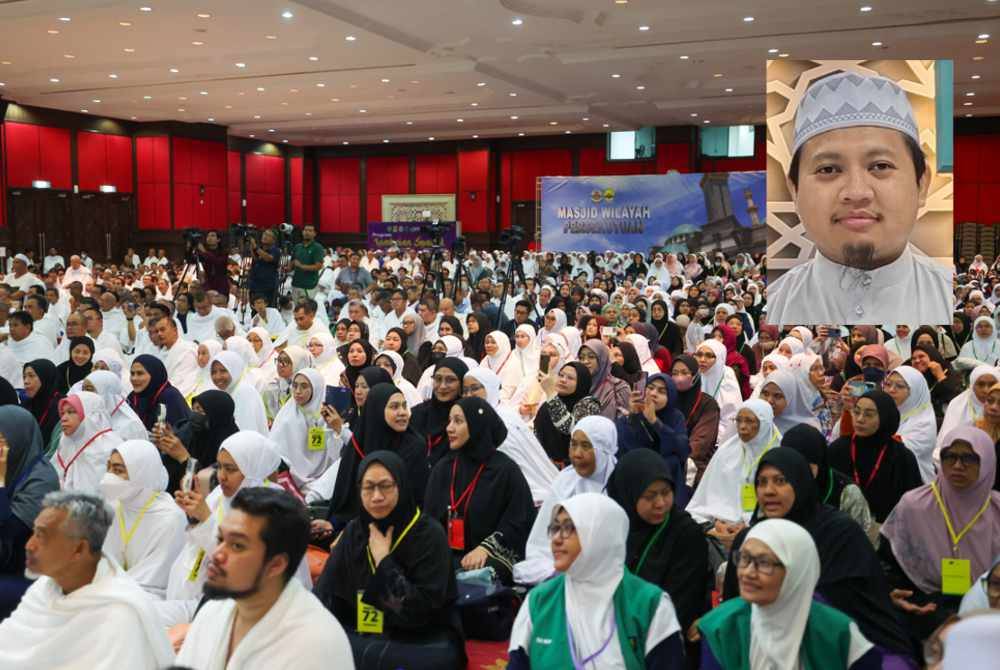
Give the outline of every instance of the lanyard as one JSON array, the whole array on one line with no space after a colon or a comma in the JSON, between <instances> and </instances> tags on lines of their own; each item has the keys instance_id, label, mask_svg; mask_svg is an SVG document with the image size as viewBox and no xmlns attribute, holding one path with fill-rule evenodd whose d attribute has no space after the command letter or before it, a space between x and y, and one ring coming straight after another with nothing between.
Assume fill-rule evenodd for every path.
<instances>
[{"instance_id":1,"label":"lanyard","mask_svg":"<svg viewBox=\"0 0 1000 670\"><path fill-rule=\"evenodd\" d=\"M702 398L704 394L699 391L696 400L691 410L688 414L686 419L686 423L689 429L691 428L690 423L692 417L697 410L700 405Z\"/></svg>"},{"instance_id":2,"label":"lanyard","mask_svg":"<svg viewBox=\"0 0 1000 670\"><path fill-rule=\"evenodd\" d=\"M508 352L508 353L504 360L499 366L496 370L495 373L499 375L500 371L501 371L508 361L510 357L513 352Z\"/></svg>"},{"instance_id":3,"label":"lanyard","mask_svg":"<svg viewBox=\"0 0 1000 670\"><path fill-rule=\"evenodd\" d=\"M114 415L120 408L123 403L127 400L127 396L121 399L116 405L112 411L110 412L109 417Z\"/></svg>"},{"instance_id":4,"label":"lanyard","mask_svg":"<svg viewBox=\"0 0 1000 670\"><path fill-rule=\"evenodd\" d=\"M988 493L983 505L966 526L960 532L956 534L955 530L945 503L937 487L936 482L932 482L931 487L938 505L944 518L948 532L953 544L953 552L957 552L960 541L971 529L985 512L991 501L991 493Z\"/></svg>"},{"instance_id":5,"label":"lanyard","mask_svg":"<svg viewBox=\"0 0 1000 670\"><path fill-rule=\"evenodd\" d=\"M441 435L436 438L432 438L428 435L427 442L427 457L430 457L433 447L436 447L443 439L445 435Z\"/></svg>"},{"instance_id":6,"label":"lanyard","mask_svg":"<svg viewBox=\"0 0 1000 670\"><path fill-rule=\"evenodd\" d=\"M59 465L63 471L63 480L65 480L69 469L83 452L88 447L99 437L112 431L109 427L97 433L86 442L76 453L70 460L68 464L64 462L61 454L57 454L57 460Z\"/></svg>"},{"instance_id":7,"label":"lanyard","mask_svg":"<svg viewBox=\"0 0 1000 670\"><path fill-rule=\"evenodd\" d=\"M900 419L900 423L929 407L931 403L927 402L929 403L924 403L917 407L909 411L902 415Z\"/></svg>"},{"instance_id":8,"label":"lanyard","mask_svg":"<svg viewBox=\"0 0 1000 670\"><path fill-rule=\"evenodd\" d=\"M389 554L393 553L398 546L416 522L420 515L420 509L417 508L414 515L411 520L400 535L396 539L391 546ZM372 574L374 574L376 569L370 547L366 547L367 555Z\"/></svg>"},{"instance_id":9,"label":"lanyard","mask_svg":"<svg viewBox=\"0 0 1000 670\"><path fill-rule=\"evenodd\" d=\"M467 514L468 508L471 501L472 494L484 469L486 464L482 463L479 467L474 478L466 488L456 502L455 496L455 480L458 462L456 457L453 463L450 493L450 498L451 504L449 510L451 512L457 512L458 507L465 501L465 509L462 515L463 519Z\"/></svg>"},{"instance_id":10,"label":"lanyard","mask_svg":"<svg viewBox=\"0 0 1000 670\"><path fill-rule=\"evenodd\" d=\"M140 510L135 520L130 529L126 529L122 503L118 500L117 509L118 526L122 544L123 566L128 571L127 558L125 552L141 521L153 502L157 499L158 493L154 492Z\"/></svg>"},{"instance_id":11,"label":"lanyard","mask_svg":"<svg viewBox=\"0 0 1000 670\"><path fill-rule=\"evenodd\" d=\"M598 650L581 661L578 661L575 649L575 641L572 633L572 629L567 616L567 631L568 643L572 663L575 670L583 670L587 664L592 662L598 656L605 651L615 634L616 630L616 619L613 606L609 617L610 631L609 635Z\"/></svg>"},{"instance_id":12,"label":"lanyard","mask_svg":"<svg viewBox=\"0 0 1000 670\"><path fill-rule=\"evenodd\" d=\"M828 468L828 480L829 478L828 488L823 500L824 504L828 503L831 494L833 489L834 475L832 467Z\"/></svg>"},{"instance_id":13,"label":"lanyard","mask_svg":"<svg viewBox=\"0 0 1000 670\"><path fill-rule=\"evenodd\" d=\"M659 539L668 524L670 516L668 511L667 516L657 529L646 545L636 566L634 573L638 576L651 549Z\"/></svg>"},{"instance_id":14,"label":"lanyard","mask_svg":"<svg viewBox=\"0 0 1000 670\"><path fill-rule=\"evenodd\" d=\"M715 388L715 389L711 395L714 398L718 392L724 380L724 372L726 371L723 371L723 375L720 379Z\"/></svg>"},{"instance_id":15,"label":"lanyard","mask_svg":"<svg viewBox=\"0 0 1000 670\"><path fill-rule=\"evenodd\" d=\"M355 436L352 434L351 440L351 444L353 448L358 455L362 460L365 458L365 454L361 449Z\"/></svg>"},{"instance_id":16,"label":"lanyard","mask_svg":"<svg viewBox=\"0 0 1000 670\"><path fill-rule=\"evenodd\" d=\"M147 409L142 418L144 422L144 424L149 415L149 411L156 405L156 402L161 394L170 381L165 381L157 390L150 402ZM133 409L138 409L138 397L136 394L134 397Z\"/></svg>"},{"instance_id":17,"label":"lanyard","mask_svg":"<svg viewBox=\"0 0 1000 670\"><path fill-rule=\"evenodd\" d=\"M743 479L747 480L753 472L755 473L761 459L773 446L778 436L772 427L772 436L759 456L754 461L749 469L745 473ZM744 455L746 455L746 447L744 444L743 447Z\"/></svg>"},{"instance_id":18,"label":"lanyard","mask_svg":"<svg viewBox=\"0 0 1000 670\"><path fill-rule=\"evenodd\" d=\"M860 476L857 468L855 435L852 435L851 440L850 449L853 477L856 485L865 490L870 486L877 475L888 447L888 444L883 445L880 451L872 471L866 483L862 486Z\"/></svg>"}]
</instances>

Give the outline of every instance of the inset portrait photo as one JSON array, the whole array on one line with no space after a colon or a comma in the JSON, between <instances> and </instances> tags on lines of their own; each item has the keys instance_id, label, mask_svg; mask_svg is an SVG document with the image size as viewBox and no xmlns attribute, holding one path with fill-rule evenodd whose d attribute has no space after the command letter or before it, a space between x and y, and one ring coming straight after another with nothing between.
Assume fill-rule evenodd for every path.
<instances>
[{"instance_id":1,"label":"inset portrait photo","mask_svg":"<svg viewBox=\"0 0 1000 670\"><path fill-rule=\"evenodd\" d=\"M768 140L767 203L768 249L767 323L778 325L858 324L950 324L952 312L953 246L951 61L913 60L831 61L778 59L767 62L767 126Z\"/></svg>"}]
</instances>

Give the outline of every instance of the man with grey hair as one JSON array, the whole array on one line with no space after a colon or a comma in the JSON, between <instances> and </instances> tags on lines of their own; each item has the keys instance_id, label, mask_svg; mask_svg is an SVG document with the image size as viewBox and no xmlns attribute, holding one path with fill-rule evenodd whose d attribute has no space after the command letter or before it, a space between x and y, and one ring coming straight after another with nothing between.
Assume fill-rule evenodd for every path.
<instances>
[{"instance_id":1,"label":"man with grey hair","mask_svg":"<svg viewBox=\"0 0 1000 670\"><path fill-rule=\"evenodd\" d=\"M85 668L89 670L156 669L170 665L173 657L165 632L158 624L149 596L112 560L102 553L104 539L114 519L112 511L102 499L92 495L59 490L47 495L26 546L26 575L37 578L11 616L0 623L0 668Z\"/></svg>"}]
</instances>

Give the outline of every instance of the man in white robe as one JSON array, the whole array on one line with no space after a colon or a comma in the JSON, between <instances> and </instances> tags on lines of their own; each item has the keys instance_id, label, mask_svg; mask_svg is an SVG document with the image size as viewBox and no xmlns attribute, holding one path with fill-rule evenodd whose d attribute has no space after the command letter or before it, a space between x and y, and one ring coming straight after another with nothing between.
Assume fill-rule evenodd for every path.
<instances>
[{"instance_id":1,"label":"man in white robe","mask_svg":"<svg viewBox=\"0 0 1000 670\"><path fill-rule=\"evenodd\" d=\"M20 311L12 314L8 321L9 329L9 336L6 346L22 366L31 361L38 359L52 359L54 352L53 348L45 337L33 332L33 320L28 312Z\"/></svg>"},{"instance_id":2,"label":"man in white robe","mask_svg":"<svg viewBox=\"0 0 1000 670\"><path fill-rule=\"evenodd\" d=\"M909 243L920 208L924 206L931 176L920 146L919 133L907 95L896 83L883 78L848 72L825 77L812 84L798 107L788 186L803 225L816 250L814 258L788 271L768 287L768 322L777 325L914 323L937 325L951 324L952 269L914 251Z\"/></svg>"},{"instance_id":3,"label":"man in white robe","mask_svg":"<svg viewBox=\"0 0 1000 670\"><path fill-rule=\"evenodd\" d=\"M13 291L12 298L17 299L22 298L24 293L32 286L39 286L44 289L45 286L38 276L28 271L30 260L25 254L18 254L13 258L12 265L12 271L5 276L2 282L12 287Z\"/></svg>"},{"instance_id":4,"label":"man in white robe","mask_svg":"<svg viewBox=\"0 0 1000 670\"><path fill-rule=\"evenodd\" d=\"M14 613L0 624L0 668L85 668L89 670L158 670L171 664L173 660L168 640L153 611L150 599L121 568L101 551L104 538L113 520L112 512L99 497L64 491L47 494L26 547L28 572L43 575L29 588Z\"/></svg>"},{"instance_id":5,"label":"man in white robe","mask_svg":"<svg viewBox=\"0 0 1000 670\"><path fill-rule=\"evenodd\" d=\"M46 298L39 295L29 295L23 300L24 309L33 317L33 332L43 337L55 349L61 329L61 325L50 309Z\"/></svg>"},{"instance_id":6,"label":"man in white robe","mask_svg":"<svg viewBox=\"0 0 1000 670\"><path fill-rule=\"evenodd\" d=\"M91 271L87 266L83 264L80 256L75 255L70 257L70 265L65 271L62 282L64 287L68 287L73 282L79 282L85 287L94 282Z\"/></svg>"},{"instance_id":7,"label":"man in white robe","mask_svg":"<svg viewBox=\"0 0 1000 670\"><path fill-rule=\"evenodd\" d=\"M280 311L267 305L267 299L262 296L256 296L253 302L253 311L248 313L248 318L243 321L244 329L249 330L256 327L262 327L266 329L272 338L279 336L284 332L287 326L282 316Z\"/></svg>"},{"instance_id":8,"label":"man in white robe","mask_svg":"<svg viewBox=\"0 0 1000 670\"><path fill-rule=\"evenodd\" d=\"M164 361L171 384L180 391L182 395L186 397L192 393L197 386L199 370L197 359L198 344L181 338L175 321L168 316L157 320L155 326L158 338L162 348L161 357Z\"/></svg>"},{"instance_id":9,"label":"man in white robe","mask_svg":"<svg viewBox=\"0 0 1000 670\"><path fill-rule=\"evenodd\" d=\"M47 274L51 270L57 266L57 265L63 268L67 267L64 257L58 254L57 250L54 248L50 248L48 254L44 258L42 271Z\"/></svg>"},{"instance_id":10,"label":"man in white robe","mask_svg":"<svg viewBox=\"0 0 1000 670\"><path fill-rule=\"evenodd\" d=\"M241 490L234 498L231 510L219 525L220 541L211 556L204 591L211 599L201 609L187 633L176 662L180 665L203 670L224 670L228 667L244 670L270 670L276 667L286 667L298 670L354 670L353 655L347 636L339 623L311 592L307 591L292 575L308 544L310 522L304 506L282 491L260 487ZM262 536L269 529L274 538L269 544ZM277 660L283 649L287 656L286 662Z\"/></svg>"},{"instance_id":11,"label":"man in white robe","mask_svg":"<svg viewBox=\"0 0 1000 670\"><path fill-rule=\"evenodd\" d=\"M110 349L118 353L123 353L121 344L118 337L107 331L104 327L103 314L101 310L96 308L86 308L84 314L86 321L87 334L93 340L97 349Z\"/></svg>"},{"instance_id":12,"label":"man in white robe","mask_svg":"<svg viewBox=\"0 0 1000 670\"><path fill-rule=\"evenodd\" d=\"M292 345L306 348L310 339L320 333L329 333L329 328L322 323L316 316L318 306L315 300L307 298L299 302L294 309L294 321L289 323L284 332L275 340L275 347L281 347Z\"/></svg>"},{"instance_id":13,"label":"man in white robe","mask_svg":"<svg viewBox=\"0 0 1000 670\"><path fill-rule=\"evenodd\" d=\"M199 343L214 339L218 340L215 327L217 319L223 316L234 318L230 311L213 305L211 301L206 294L199 292L192 293L194 311L188 313L186 322L187 328L185 339Z\"/></svg>"}]
</instances>

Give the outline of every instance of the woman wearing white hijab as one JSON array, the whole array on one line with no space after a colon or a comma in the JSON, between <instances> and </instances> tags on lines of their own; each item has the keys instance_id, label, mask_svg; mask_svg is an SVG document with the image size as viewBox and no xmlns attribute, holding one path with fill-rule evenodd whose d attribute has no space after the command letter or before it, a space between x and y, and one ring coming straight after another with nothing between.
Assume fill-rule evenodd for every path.
<instances>
[{"instance_id":1,"label":"woman wearing white hijab","mask_svg":"<svg viewBox=\"0 0 1000 670\"><path fill-rule=\"evenodd\" d=\"M576 326L567 326L562 329L558 335L566 339L568 355L561 363L563 363L575 360L578 352L583 342L581 331Z\"/></svg>"},{"instance_id":2,"label":"woman wearing white hijab","mask_svg":"<svg viewBox=\"0 0 1000 670\"><path fill-rule=\"evenodd\" d=\"M222 442L219 449L219 484L207 497L197 492L179 491L174 495L177 502L187 515L197 523L187 528L185 545L171 567L165 600L153 603L164 626L169 627L179 623L189 623L194 615L200 599L212 553L216 547L218 525L229 511L233 498L240 489L263 486L281 488L267 479L281 466L281 458L271 440L254 431L242 431L232 435ZM304 558L295 575L307 588L312 588L307 562Z\"/></svg>"},{"instance_id":3,"label":"woman wearing white hijab","mask_svg":"<svg viewBox=\"0 0 1000 670\"><path fill-rule=\"evenodd\" d=\"M194 397L205 391L216 389L211 377L211 362L214 357L223 350L223 346L221 342L213 339L199 343L197 350L197 360L199 367L193 392L186 399L189 405Z\"/></svg>"},{"instance_id":4,"label":"woman wearing white hijab","mask_svg":"<svg viewBox=\"0 0 1000 670\"><path fill-rule=\"evenodd\" d=\"M320 332L310 337L307 346L313 361L312 367L321 373L327 386L342 386L341 376L346 370L345 365L338 355L336 343L332 335L326 332Z\"/></svg>"},{"instance_id":5,"label":"woman wearing white hijab","mask_svg":"<svg viewBox=\"0 0 1000 670\"><path fill-rule=\"evenodd\" d=\"M770 375L779 370L786 369L790 366L790 359L779 353L773 352L764 357L761 361L760 366L760 371L757 375L753 375L750 380L753 387L751 398L755 398L759 397L761 389L766 382Z\"/></svg>"},{"instance_id":6,"label":"woman wearing white hijab","mask_svg":"<svg viewBox=\"0 0 1000 670\"><path fill-rule=\"evenodd\" d=\"M972 370L969 380L969 387L950 401L945 413L938 435L935 448L934 463L938 464L938 455L943 445L943 437L959 425L975 425L983 416L983 406L990 389L994 385L1000 382L1000 369L986 365L979 365Z\"/></svg>"},{"instance_id":7,"label":"woman wearing white hijab","mask_svg":"<svg viewBox=\"0 0 1000 670\"><path fill-rule=\"evenodd\" d=\"M785 432L802 423L808 424L822 431L821 423L811 409L809 400L811 388L805 388L810 383L790 368L778 370L771 374L761 388L759 397L771 405L774 415L774 422L779 431Z\"/></svg>"},{"instance_id":8,"label":"woman wearing white hijab","mask_svg":"<svg viewBox=\"0 0 1000 670\"><path fill-rule=\"evenodd\" d=\"M513 367L513 374L517 377L516 387L511 395L506 399L507 406L517 409L523 402L537 406L544 392L537 380L539 370L541 345L535 336L534 327L528 324L522 324L515 329L515 341L510 362L507 367ZM501 403L505 394L501 391Z\"/></svg>"},{"instance_id":9,"label":"woman wearing white hijab","mask_svg":"<svg viewBox=\"0 0 1000 670\"><path fill-rule=\"evenodd\" d=\"M62 430L57 449L50 460L58 475L61 489L99 495L99 484L105 472L111 451L121 443L122 439L113 432L103 401L98 394L81 391L69 395L60 401L58 406Z\"/></svg>"},{"instance_id":10,"label":"woman wearing white hijab","mask_svg":"<svg viewBox=\"0 0 1000 670\"><path fill-rule=\"evenodd\" d=\"M406 310L401 318L401 322L404 333L408 333L406 344L406 351L411 352L416 355L420 347L426 339L425 332L425 325L417 313L411 310ZM407 325L413 323L413 328L412 332L407 331Z\"/></svg>"},{"instance_id":11,"label":"woman wearing white hijab","mask_svg":"<svg viewBox=\"0 0 1000 670\"><path fill-rule=\"evenodd\" d=\"M802 340L796 337L789 336L782 339L776 348L776 351L790 359L792 356L804 353L805 347Z\"/></svg>"},{"instance_id":12,"label":"woman wearing white hijab","mask_svg":"<svg viewBox=\"0 0 1000 670\"><path fill-rule=\"evenodd\" d=\"M737 411L742 401L742 394L734 372L726 363L726 349L724 343L712 338L699 343L695 351L694 356L699 365L699 370L702 377L701 391L715 399L719 406L720 414L718 436L718 445L724 444L736 431L734 420Z\"/></svg>"},{"instance_id":13,"label":"woman wearing white hijab","mask_svg":"<svg viewBox=\"0 0 1000 670\"><path fill-rule=\"evenodd\" d=\"M282 350L275 359L276 373L275 379L268 384L261 394L268 420L272 422L282 407L291 396L291 382L294 374L305 368L312 366L312 357L308 351L295 345L289 345Z\"/></svg>"},{"instance_id":14,"label":"woman wearing white hijab","mask_svg":"<svg viewBox=\"0 0 1000 670\"><path fill-rule=\"evenodd\" d=\"M124 358L121 353L109 348L102 348L96 350L93 356L93 369L98 370L107 370L117 375L123 384L123 388L127 388L130 383L128 366L127 368ZM15 389L20 387L15 384Z\"/></svg>"},{"instance_id":15,"label":"woman wearing white hijab","mask_svg":"<svg viewBox=\"0 0 1000 670\"><path fill-rule=\"evenodd\" d=\"M569 453L571 463L558 473L551 485L551 493L544 500L530 532L525 551L525 559L514 566L514 579L516 583L536 584L545 580L553 574L553 558L546 530L556 505L567 498L582 493L591 492L603 494L617 462L618 436L614 422L600 415L582 417L571 429Z\"/></svg>"},{"instance_id":16,"label":"woman wearing white hijab","mask_svg":"<svg viewBox=\"0 0 1000 670\"><path fill-rule=\"evenodd\" d=\"M989 316L979 316L974 322L972 331L972 338L963 345L959 354L959 358L971 358L989 366L996 366L1000 355L1000 343L997 338L995 324Z\"/></svg>"},{"instance_id":17,"label":"woman wearing white hijab","mask_svg":"<svg viewBox=\"0 0 1000 670\"><path fill-rule=\"evenodd\" d=\"M567 324L567 316L564 310L557 308L552 308L545 313L544 327L540 329L537 336L538 344L543 344L553 335L561 331Z\"/></svg>"},{"instance_id":18,"label":"woman wearing white hijab","mask_svg":"<svg viewBox=\"0 0 1000 670\"><path fill-rule=\"evenodd\" d=\"M162 598L165 593L172 564L184 546L184 533L187 523L185 516L172 497L164 491L168 485L168 474L162 463L159 450L151 443L143 439L125 441L113 450L108 463L108 469L100 483L101 496L115 509L116 520L105 538L103 552L112 558L146 591L157 598Z\"/></svg>"},{"instance_id":19,"label":"woman wearing white hijab","mask_svg":"<svg viewBox=\"0 0 1000 670\"><path fill-rule=\"evenodd\" d=\"M245 366L243 374L245 381L249 381L258 392L262 385L262 377L257 365L257 354L252 345L243 336L233 336L226 339L224 346L225 350L234 352L240 355L243 360Z\"/></svg>"},{"instance_id":20,"label":"woman wearing white hijab","mask_svg":"<svg viewBox=\"0 0 1000 670\"><path fill-rule=\"evenodd\" d=\"M698 623L703 645L701 670L842 670L881 667L879 653L846 614L812 599L820 577L820 562L818 552L810 534L800 525L785 519L767 519L756 524L747 535L737 557L741 597L730 599L704 616Z\"/></svg>"},{"instance_id":21,"label":"woman wearing white hijab","mask_svg":"<svg viewBox=\"0 0 1000 670\"><path fill-rule=\"evenodd\" d=\"M415 386L402 376L405 363L404 359L398 352L389 350L383 350L376 355L373 364L386 370L392 377L393 383L403 394L408 406L412 407L423 401ZM388 364L382 362L378 359L386 360Z\"/></svg>"},{"instance_id":22,"label":"woman wearing white hijab","mask_svg":"<svg viewBox=\"0 0 1000 670\"><path fill-rule=\"evenodd\" d=\"M790 336L800 340L803 346L803 350L809 350L813 339L813 333L807 326L796 326L790 330Z\"/></svg>"},{"instance_id":23,"label":"woman wearing white hijab","mask_svg":"<svg viewBox=\"0 0 1000 670\"><path fill-rule=\"evenodd\" d=\"M559 473L532 430L514 410L503 406L500 402L501 379L491 371L482 367L469 369L463 378L464 395L477 395L483 398L495 409L507 428L507 439L498 447L500 451L510 456L520 468L531 489L533 499L536 505L540 504L551 494L553 482Z\"/></svg>"},{"instance_id":24,"label":"woman wearing white hijab","mask_svg":"<svg viewBox=\"0 0 1000 670\"><path fill-rule=\"evenodd\" d=\"M562 501L542 520L559 575L531 590L516 617L509 642L510 670L544 670L557 668L618 669L658 668L677 670L684 667L683 635L671 600L660 588L635 576L625 568L629 524L626 512L610 498L598 493L584 493Z\"/></svg>"},{"instance_id":25,"label":"woman wearing white hijab","mask_svg":"<svg viewBox=\"0 0 1000 670\"><path fill-rule=\"evenodd\" d=\"M484 341L486 353L479 366L486 369L497 375L501 381L501 393L500 402L506 406L510 405L514 396L523 380L519 370L519 360L515 357L508 336L500 330L489 332Z\"/></svg>"},{"instance_id":26,"label":"woman wearing white hijab","mask_svg":"<svg viewBox=\"0 0 1000 670\"><path fill-rule=\"evenodd\" d=\"M756 507L756 497L753 480L759 460L767 451L780 445L781 435L775 426L772 407L762 399L744 401L740 407L736 419L740 431L721 445L712 457L693 496L685 510L700 523L721 522L731 524L747 523Z\"/></svg>"},{"instance_id":27,"label":"woman wearing white hijab","mask_svg":"<svg viewBox=\"0 0 1000 670\"><path fill-rule=\"evenodd\" d=\"M342 422L340 433L335 433L320 412L325 398L325 383L322 375L315 369L307 368L297 372L293 378L293 399L284 405L274 420L269 436L274 443L279 454L288 466L295 484L301 488L322 476L339 458L344 439L350 437L350 430L345 434ZM315 447L311 436L322 434L322 439ZM308 390L301 386L304 381L308 384Z\"/></svg>"},{"instance_id":28,"label":"woman wearing white hijab","mask_svg":"<svg viewBox=\"0 0 1000 670\"><path fill-rule=\"evenodd\" d=\"M90 373L82 384L82 390L96 393L102 398L105 407L109 413L110 424L115 434L123 440L144 440L148 438L148 433L144 425L130 405L126 402L127 396L122 390L119 376L109 370L98 370Z\"/></svg>"},{"instance_id":29,"label":"woman wearing white hijab","mask_svg":"<svg viewBox=\"0 0 1000 670\"><path fill-rule=\"evenodd\" d=\"M275 361L278 353L275 349L269 333L264 327L255 327L249 331L246 337L254 351L255 355L254 365L259 371L258 391L262 391L277 375Z\"/></svg>"},{"instance_id":30,"label":"woman wearing white hijab","mask_svg":"<svg viewBox=\"0 0 1000 670\"><path fill-rule=\"evenodd\" d=\"M662 372L651 354L649 346L649 341L644 335L637 333L630 333L625 339L632 344L635 349L641 365L642 370L651 375L658 374Z\"/></svg>"},{"instance_id":31,"label":"woman wearing white hijab","mask_svg":"<svg viewBox=\"0 0 1000 670\"><path fill-rule=\"evenodd\" d=\"M266 414L261 396L249 381L244 378L245 362L239 354L231 351L222 351L212 359L211 374L216 387L228 393L233 399L236 409L233 417L241 431L254 430L265 436L268 431Z\"/></svg>"},{"instance_id":32,"label":"woman wearing white hijab","mask_svg":"<svg viewBox=\"0 0 1000 670\"><path fill-rule=\"evenodd\" d=\"M922 374L911 366L899 366L889 373L884 383L884 389L895 401L900 414L900 425L896 432L906 446L914 453L924 483L929 483L935 479L933 455L937 440L938 433L936 420L926 380Z\"/></svg>"}]
</instances>

